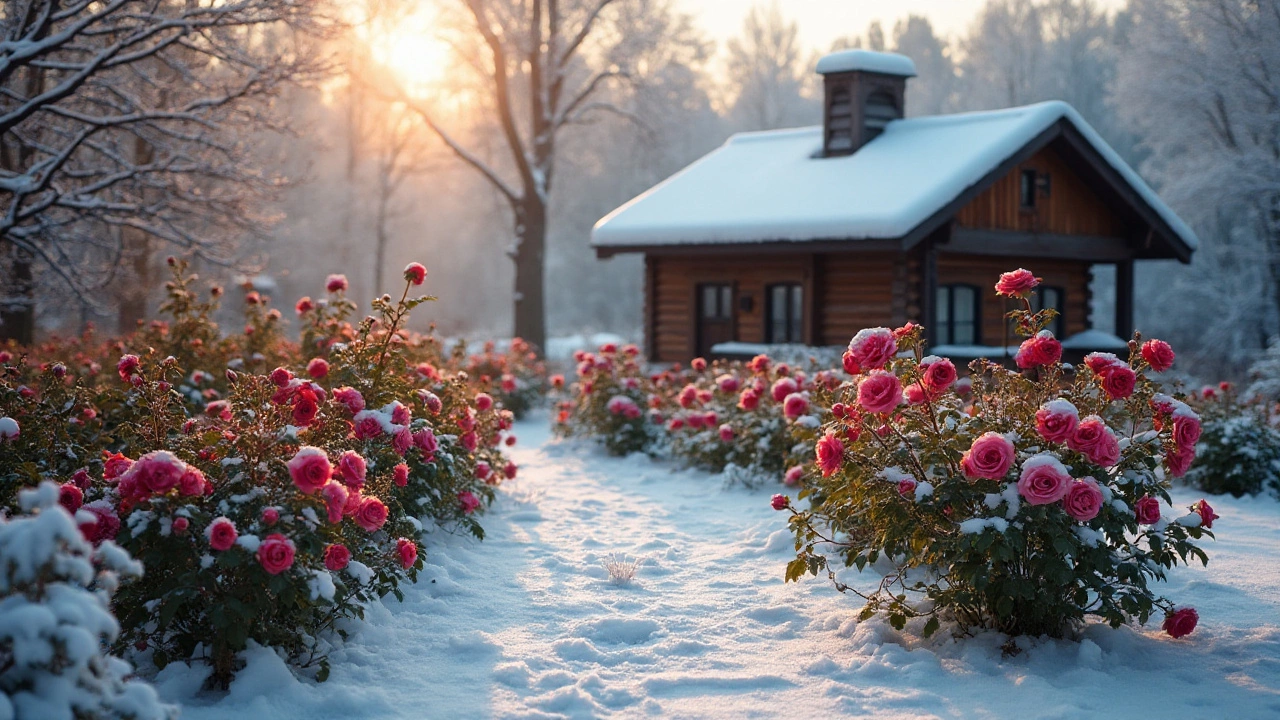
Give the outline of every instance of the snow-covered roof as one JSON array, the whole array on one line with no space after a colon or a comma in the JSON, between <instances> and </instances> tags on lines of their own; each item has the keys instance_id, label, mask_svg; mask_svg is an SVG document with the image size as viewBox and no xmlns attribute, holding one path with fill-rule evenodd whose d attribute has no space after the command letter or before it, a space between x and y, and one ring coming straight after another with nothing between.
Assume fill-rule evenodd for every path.
<instances>
[{"instance_id":1,"label":"snow-covered roof","mask_svg":"<svg viewBox=\"0 0 1280 720\"><path fill-rule=\"evenodd\" d=\"M917 74L914 62L907 56L895 53L879 52L862 49L852 49L830 53L820 58L816 66L816 72L822 74L842 72L861 71L909 77L915 77Z\"/></svg>"},{"instance_id":2,"label":"snow-covered roof","mask_svg":"<svg viewBox=\"0 0 1280 720\"><path fill-rule=\"evenodd\" d=\"M903 238L1059 121L1065 119L1190 248L1198 246L1196 235L1066 102L1052 101L1009 109L892 120L881 135L846 157L819 157L823 133L820 127L735 134L725 144L607 215L593 228L592 245L601 249L673 245Z\"/></svg>"}]
</instances>

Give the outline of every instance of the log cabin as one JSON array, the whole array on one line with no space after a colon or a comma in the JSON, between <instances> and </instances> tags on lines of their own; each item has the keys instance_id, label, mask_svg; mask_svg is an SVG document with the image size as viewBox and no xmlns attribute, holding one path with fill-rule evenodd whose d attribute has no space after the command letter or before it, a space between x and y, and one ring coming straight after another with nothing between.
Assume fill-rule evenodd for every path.
<instances>
[{"instance_id":1,"label":"log cabin","mask_svg":"<svg viewBox=\"0 0 1280 720\"><path fill-rule=\"evenodd\" d=\"M1044 279L1032 303L1059 310L1052 328L1072 356L1095 350L1121 350L1133 329L1134 262L1170 258L1187 264L1198 244L1196 236L1070 105L1056 101L992 111L905 118L906 80L916 74L912 60L897 54L852 49L823 56L816 66L824 85L823 124L819 127L743 133L602 218L593 229L592 244L599 258L642 252L645 270L645 347L650 361L674 362L746 351L756 345L843 346L861 327L898 326L909 320L925 326L932 353L960 358L1007 356L1013 342L1004 314L1010 308L992 289L1000 272L1024 266ZM1095 267L1114 265L1114 322L1109 333L1095 327L1091 280Z\"/></svg>"}]
</instances>

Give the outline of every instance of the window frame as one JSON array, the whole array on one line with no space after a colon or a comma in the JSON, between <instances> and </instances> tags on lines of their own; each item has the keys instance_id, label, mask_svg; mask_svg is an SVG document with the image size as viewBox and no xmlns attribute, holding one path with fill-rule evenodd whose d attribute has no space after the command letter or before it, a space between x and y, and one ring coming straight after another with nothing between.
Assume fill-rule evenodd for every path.
<instances>
[{"instance_id":1,"label":"window frame","mask_svg":"<svg viewBox=\"0 0 1280 720\"><path fill-rule=\"evenodd\" d=\"M804 344L805 311L804 284L795 280L767 284L765 288L764 336L766 344ZM784 321L786 338L780 341L775 337L774 326L775 292L778 288L788 288L785 294L786 314Z\"/></svg>"},{"instance_id":2,"label":"window frame","mask_svg":"<svg viewBox=\"0 0 1280 720\"><path fill-rule=\"evenodd\" d=\"M1039 182L1039 172L1033 168L1023 168L1019 174L1019 208L1023 211L1035 211L1038 206Z\"/></svg>"},{"instance_id":3,"label":"window frame","mask_svg":"<svg viewBox=\"0 0 1280 720\"><path fill-rule=\"evenodd\" d=\"M936 328L930 329L935 339L931 344L938 345L982 345L982 305L983 297L979 287L969 283L948 283L937 286L934 311ZM972 319L963 322L972 323L973 331L972 343L959 343L956 338L956 289L964 289L972 293L973 301L972 305L973 313ZM946 315L945 321L941 316L938 305L945 297ZM945 339L941 336L945 333Z\"/></svg>"},{"instance_id":4,"label":"window frame","mask_svg":"<svg viewBox=\"0 0 1280 720\"><path fill-rule=\"evenodd\" d=\"M1059 312L1047 328L1060 340L1064 338L1066 323L1066 293L1064 287L1055 285L1041 285L1034 290L1031 299L1031 305L1034 312L1044 309L1043 291L1054 291L1057 295L1057 304L1055 308Z\"/></svg>"}]
</instances>

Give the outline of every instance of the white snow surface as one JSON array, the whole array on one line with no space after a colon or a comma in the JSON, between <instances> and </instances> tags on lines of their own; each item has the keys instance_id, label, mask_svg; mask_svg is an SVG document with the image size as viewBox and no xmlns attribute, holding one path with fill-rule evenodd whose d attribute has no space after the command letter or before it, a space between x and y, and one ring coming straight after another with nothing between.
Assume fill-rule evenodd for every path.
<instances>
[{"instance_id":1,"label":"white snow surface","mask_svg":"<svg viewBox=\"0 0 1280 720\"><path fill-rule=\"evenodd\" d=\"M614 247L790 241L894 239L903 237L1060 120L1068 121L1178 235L1191 249L1199 245L1195 234L1069 104L1057 100L1007 109L902 119L890 122L882 134L849 156L820 158L822 127L743 133L730 137L725 144L602 218L593 229L592 242L595 247Z\"/></svg>"},{"instance_id":2,"label":"white snow surface","mask_svg":"<svg viewBox=\"0 0 1280 720\"><path fill-rule=\"evenodd\" d=\"M1158 617L1146 628L1089 626L1082 641L1019 640L1020 654L1003 656L1004 636L988 632L960 641L944 630L926 641L916 620L899 633L881 619L857 624L858 598L838 594L824 578L783 584L783 565L794 554L785 514L769 508L770 495L784 488L727 489L720 478L641 458L610 458L585 443L550 440L546 416L537 414L515 427L522 443L513 452L522 472L483 520L489 537L482 543L440 532L429 539L425 570L402 604L391 599L370 609L367 624L350 626L352 638L332 654L333 672L325 684L295 678L272 652L255 647L229 693L211 694L198 690L207 671L172 663L156 679L164 698L183 701L186 720L293 719L678 717L682 718L1225 717L1249 719L1280 717L1280 504L1274 500L1215 498L1217 542L1208 542L1209 568L1176 568L1163 592L1200 612L1200 627L1189 637L1175 641L1160 631ZM601 561L619 554L641 560L633 582L613 585ZM868 590L878 577L842 571L841 579ZM1185 507L1200 496L1179 491L1176 506Z\"/></svg>"},{"instance_id":3,"label":"white snow surface","mask_svg":"<svg viewBox=\"0 0 1280 720\"><path fill-rule=\"evenodd\" d=\"M910 57L896 53L881 52L863 49L851 49L830 53L820 58L814 70L820 74L857 71L912 77L917 75L915 64Z\"/></svg>"}]
</instances>

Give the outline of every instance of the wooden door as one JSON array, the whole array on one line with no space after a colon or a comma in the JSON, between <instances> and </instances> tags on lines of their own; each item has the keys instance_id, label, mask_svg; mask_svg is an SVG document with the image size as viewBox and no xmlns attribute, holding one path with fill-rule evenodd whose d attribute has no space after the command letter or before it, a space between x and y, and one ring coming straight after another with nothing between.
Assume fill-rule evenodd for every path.
<instances>
[{"instance_id":1,"label":"wooden door","mask_svg":"<svg viewBox=\"0 0 1280 720\"><path fill-rule=\"evenodd\" d=\"M696 348L698 356L709 357L713 345L724 342L729 342L735 340L734 314L735 294L733 284L707 283L697 285L697 303Z\"/></svg>"}]
</instances>

